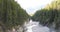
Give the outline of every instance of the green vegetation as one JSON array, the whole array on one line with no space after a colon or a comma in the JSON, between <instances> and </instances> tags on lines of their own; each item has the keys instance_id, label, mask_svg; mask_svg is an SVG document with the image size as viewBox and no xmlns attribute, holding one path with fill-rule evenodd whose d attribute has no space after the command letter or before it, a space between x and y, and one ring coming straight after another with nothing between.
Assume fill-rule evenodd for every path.
<instances>
[{"instance_id":1,"label":"green vegetation","mask_svg":"<svg viewBox=\"0 0 60 32\"><path fill-rule=\"evenodd\" d=\"M53 22L54 22L55 18L58 17L57 13L58 15L57 11L58 12L56 9L52 10L54 9L46 10L48 9L44 9L37 11L34 16L32 16L33 21L39 21L40 23L41 24L45 24L43 25L50 24Z\"/></svg>"},{"instance_id":2,"label":"green vegetation","mask_svg":"<svg viewBox=\"0 0 60 32\"><path fill-rule=\"evenodd\" d=\"M17 2L14 1L16 0L0 0L0 26L3 28L4 32L7 30L5 29L13 29L11 28L19 25L23 25L24 22L27 21L27 20L29 16L26 12L27 11L23 10Z\"/></svg>"},{"instance_id":3,"label":"green vegetation","mask_svg":"<svg viewBox=\"0 0 60 32\"><path fill-rule=\"evenodd\" d=\"M60 3L59 0L56 1L55 2L53 2L53 4L51 4L52 7L49 6L49 8L47 9L44 8L44 9L39 10L31 18L33 21L39 21L41 25L42 24L44 26L45 25L49 27L49 25L52 25L52 23L55 23L55 27L56 29L59 29L60 26L60 8L59 7L60 7ZM55 4L53 5L53 4ZM58 5L59 4L59 5ZM54 6L55 5L55 6Z\"/></svg>"},{"instance_id":4,"label":"green vegetation","mask_svg":"<svg viewBox=\"0 0 60 32\"><path fill-rule=\"evenodd\" d=\"M54 28L59 29L60 25L59 26L60 22L60 10L52 9L49 10L45 9L41 9L43 10L39 10L32 16L32 20L35 21L39 21L41 25L42 24L44 27L45 25L49 27L51 24L52 26L53 21L54 22L56 27Z\"/></svg>"}]
</instances>

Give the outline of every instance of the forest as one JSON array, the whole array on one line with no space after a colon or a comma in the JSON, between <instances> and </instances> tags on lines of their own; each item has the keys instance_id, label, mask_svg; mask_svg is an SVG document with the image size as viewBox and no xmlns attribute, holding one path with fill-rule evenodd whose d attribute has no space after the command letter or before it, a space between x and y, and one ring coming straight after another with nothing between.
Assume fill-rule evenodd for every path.
<instances>
[{"instance_id":1,"label":"forest","mask_svg":"<svg viewBox=\"0 0 60 32\"><path fill-rule=\"evenodd\" d=\"M37 10L35 14L33 16L27 15L29 14L25 11L27 10L25 10L14 0L0 0L0 32L6 32L12 31L13 27L16 31L19 27L17 26L23 27L23 30L24 28L24 23L31 19L34 21L40 22L38 23L41 24L41 25L49 27L49 28L53 25L55 25L55 30L57 30L57 32L60 30L60 0L54 1L50 4L49 4L44 8ZM1 30L2 30L3 31L1 31ZM8 31L8 30L9 30L10 31ZM24 30L23 31L24 32Z\"/></svg>"},{"instance_id":2,"label":"forest","mask_svg":"<svg viewBox=\"0 0 60 32\"><path fill-rule=\"evenodd\" d=\"M53 29L58 30L60 29L60 0L59 0L52 2L52 3L47 5L44 9L39 10L30 18L34 21L39 21L41 25L42 24L44 26L46 26L50 28L50 26L55 25L55 28ZM54 23L54 24L53 25L53 23ZM58 31L57 30L57 32L58 32Z\"/></svg>"},{"instance_id":3,"label":"forest","mask_svg":"<svg viewBox=\"0 0 60 32\"><path fill-rule=\"evenodd\" d=\"M18 3L14 0L0 0L0 27L2 27L3 32L7 32L7 30L12 30L12 28L15 28L16 30L17 26L21 25L19 26L23 26L24 22L27 21L28 17L29 19L29 16L24 9L22 9ZM0 32L1 32L1 31L0 30Z\"/></svg>"}]
</instances>

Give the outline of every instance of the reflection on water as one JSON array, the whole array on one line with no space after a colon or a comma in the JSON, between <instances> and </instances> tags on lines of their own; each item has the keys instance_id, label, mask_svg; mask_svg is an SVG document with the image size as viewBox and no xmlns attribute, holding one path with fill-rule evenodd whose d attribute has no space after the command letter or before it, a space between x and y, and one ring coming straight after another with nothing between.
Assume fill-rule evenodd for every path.
<instances>
[{"instance_id":1,"label":"reflection on water","mask_svg":"<svg viewBox=\"0 0 60 32\"><path fill-rule=\"evenodd\" d=\"M30 19L30 23L29 21L26 25L27 30L24 32L50 32L50 30L48 27L40 25L39 22L35 22L31 20ZM51 32L55 32L53 30Z\"/></svg>"}]
</instances>

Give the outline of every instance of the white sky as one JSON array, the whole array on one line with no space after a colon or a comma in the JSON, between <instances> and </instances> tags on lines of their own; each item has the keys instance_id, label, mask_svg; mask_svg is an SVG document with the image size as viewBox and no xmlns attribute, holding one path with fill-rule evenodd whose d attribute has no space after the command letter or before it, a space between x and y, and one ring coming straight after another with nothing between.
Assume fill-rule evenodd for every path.
<instances>
[{"instance_id":1,"label":"white sky","mask_svg":"<svg viewBox=\"0 0 60 32\"><path fill-rule=\"evenodd\" d=\"M46 6L47 4L52 2L52 0L16 0L20 5L22 8L26 10L28 14L34 14L37 10L42 8Z\"/></svg>"}]
</instances>

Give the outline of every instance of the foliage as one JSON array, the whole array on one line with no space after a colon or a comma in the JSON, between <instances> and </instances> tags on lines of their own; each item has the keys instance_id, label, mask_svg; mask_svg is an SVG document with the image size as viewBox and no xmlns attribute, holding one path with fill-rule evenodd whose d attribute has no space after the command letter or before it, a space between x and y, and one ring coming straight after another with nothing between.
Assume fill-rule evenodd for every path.
<instances>
[{"instance_id":1,"label":"foliage","mask_svg":"<svg viewBox=\"0 0 60 32\"><path fill-rule=\"evenodd\" d=\"M58 29L59 29L60 25L59 26L60 22L60 7L59 9L60 5L60 0L58 0L51 3L53 4L49 5L48 4L48 8L45 7L45 8L37 11L31 18L33 21L39 21L40 23L40 24L48 26L52 25L52 23L55 23L55 28Z\"/></svg>"},{"instance_id":2,"label":"foliage","mask_svg":"<svg viewBox=\"0 0 60 32\"><path fill-rule=\"evenodd\" d=\"M0 0L0 25L4 24L3 25L7 28L5 29L8 29L19 25L23 25L24 21L26 21L28 18L29 17L25 10L21 8L19 4L16 2L14 1L16 0ZM2 23L2 24L1 24L1 23Z\"/></svg>"},{"instance_id":3,"label":"foliage","mask_svg":"<svg viewBox=\"0 0 60 32\"><path fill-rule=\"evenodd\" d=\"M60 16L58 15L60 15L60 11L56 9L51 9L51 7L48 11L48 9L42 9L37 11L31 18L33 21L39 21L40 23L41 24L45 26L45 25L48 26L54 22L56 25L56 27L59 27L60 25L59 26L60 21L59 20ZM58 25L57 26L57 24L58 24Z\"/></svg>"}]
</instances>

